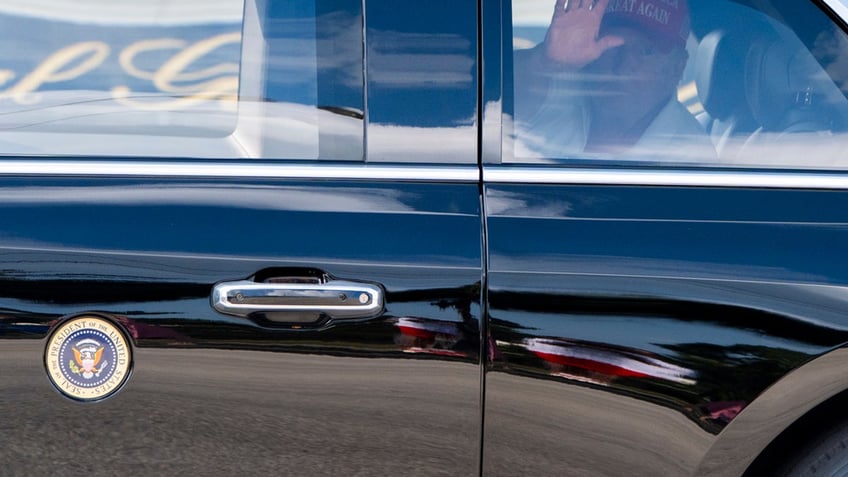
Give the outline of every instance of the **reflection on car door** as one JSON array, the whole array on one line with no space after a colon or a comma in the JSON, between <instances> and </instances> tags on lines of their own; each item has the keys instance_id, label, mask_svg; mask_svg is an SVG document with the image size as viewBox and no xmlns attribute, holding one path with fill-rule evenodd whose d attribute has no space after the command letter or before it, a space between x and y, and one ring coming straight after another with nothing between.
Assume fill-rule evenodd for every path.
<instances>
[{"instance_id":1,"label":"reflection on car door","mask_svg":"<svg viewBox=\"0 0 848 477\"><path fill-rule=\"evenodd\" d=\"M748 43L730 43L745 54L745 83L736 69L713 66L722 86L711 92L734 106L751 107L758 122L756 133L734 128L729 141L775 154L734 155L728 147L721 157L759 170L722 169L716 160L682 166L689 147L672 148L670 159L658 153L646 161L627 148L597 155L583 151L539 158L513 148L511 90L510 55L513 38L499 11L484 14L484 90L483 170L487 239L487 309L489 354L486 376L483 470L486 475L543 474L582 475L741 475L768 444L807 410L845 388L808 387L794 395L770 391L812 377L828 383L835 380L807 364L848 342L847 283L842 247L848 237L844 174L816 172L813 168L843 168L829 148L843 148L844 117L848 104L833 60L843 55L845 32L813 2L692 2L692 40L710 48L724 26L744 27ZM543 33L549 19L527 14L543 3L515 1L531 24ZM768 36L754 40L753 22L740 22L740 9L770 28ZM796 100L790 90L798 82L811 98L826 90L829 101ZM826 56L820 46L829 38L839 39ZM738 96L723 97L727 85L736 86ZM794 41L776 40L778 31ZM805 169L803 174L777 168Z\"/></svg>"},{"instance_id":2,"label":"reflection on car door","mask_svg":"<svg viewBox=\"0 0 848 477\"><path fill-rule=\"evenodd\" d=\"M41 85L51 91L26 99L55 101L61 108L13 103L4 120L39 119L0 134L16 146L0 164L0 410L1 473L24 475L88 474L219 475L335 475L476 474L479 468L481 223L476 128L476 18L460 15L453 24L398 20L394 2L369 2L371 37L395 39L365 54L363 1L246 2L242 37L237 24L225 24L226 53L214 49L203 21L219 29L219 11L198 3L178 2L198 18L151 9L142 1L126 8L146 13L154 27L137 28L140 19L107 9L83 20L43 11L5 24L57 25L39 46L63 48L61 35L104 36L103 63L92 74ZM433 89L433 68L420 69L420 59L443 58L435 77L448 78L450 85ZM192 63L182 47L223 56ZM425 113L406 109L410 104L438 105ZM192 86L212 87L220 83L230 89L194 92ZM149 72L161 65L173 83ZM21 156L27 148L41 148L41 157ZM240 99L234 108L234 81L240 80ZM442 15L421 3L421 14ZM113 96L128 89L137 93L131 98ZM363 164L374 159L395 165ZM433 140L450 134L448 144Z\"/></svg>"},{"instance_id":3,"label":"reflection on car door","mask_svg":"<svg viewBox=\"0 0 848 477\"><path fill-rule=\"evenodd\" d=\"M34 177L2 179L2 303L0 351L5 365L0 403L3 412L4 464L15 472L42 474L80 467L102 472L276 473L286 468L305 474L362 472L399 473L410 467L474 472L479 389L478 338L479 227L476 185L344 181L149 179ZM127 334L134 353L132 375L124 389L105 401L83 406L55 392L44 370L45 336L68 316L97 316L115 324ZM324 317L265 313L236 316L216 312L210 301L215 283L242 280L276 286L313 281L330 284L344 280L371 284L384 291L385 304L378 316L326 322Z\"/></svg>"}]
</instances>

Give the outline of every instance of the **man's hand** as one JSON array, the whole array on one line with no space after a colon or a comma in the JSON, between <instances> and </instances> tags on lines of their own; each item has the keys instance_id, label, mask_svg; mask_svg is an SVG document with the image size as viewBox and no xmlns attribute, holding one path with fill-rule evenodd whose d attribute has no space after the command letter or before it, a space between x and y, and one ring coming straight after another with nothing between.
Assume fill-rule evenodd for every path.
<instances>
[{"instance_id":1,"label":"man's hand","mask_svg":"<svg viewBox=\"0 0 848 477\"><path fill-rule=\"evenodd\" d=\"M560 68L571 69L579 69L597 59L607 50L616 47L620 46L625 42L622 38L609 35L598 39L601 22L607 7L609 0L557 0L550 26L546 35L543 47L547 61Z\"/></svg>"}]
</instances>

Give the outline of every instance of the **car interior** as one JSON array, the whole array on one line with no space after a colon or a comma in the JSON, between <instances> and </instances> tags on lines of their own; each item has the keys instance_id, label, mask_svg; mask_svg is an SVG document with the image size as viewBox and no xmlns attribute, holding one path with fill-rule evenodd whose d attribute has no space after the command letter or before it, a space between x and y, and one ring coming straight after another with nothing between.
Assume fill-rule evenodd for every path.
<instances>
[{"instance_id":1,"label":"car interior","mask_svg":"<svg viewBox=\"0 0 848 477\"><path fill-rule=\"evenodd\" d=\"M736 159L753 160L776 159L784 148L800 142L810 147L818 147L845 130L848 119L848 102L838 84L838 60L828 50L838 51L838 47L845 42L845 35L820 11L794 16L808 21L804 25L788 25L793 12L776 10L770 2L752 1L750 5L728 2L721 9L702 6L693 1L693 35L697 36L697 47L691 58L698 98L704 110L698 117L711 137L720 159L732 161ZM820 24L809 24L809 18L821 18ZM816 9L815 5L808 3L806 7Z\"/></svg>"},{"instance_id":2,"label":"car interior","mask_svg":"<svg viewBox=\"0 0 848 477\"><path fill-rule=\"evenodd\" d=\"M847 159L839 152L847 146L848 110L848 37L843 29L813 2L782 2L771 0L689 0L691 31L687 46L688 62L678 89L678 98L701 124L712 141L716 155L710 158L696 157L696 164L710 166L828 169L845 167ZM542 0L526 0L513 3L513 44L515 49L529 48L541 42L547 29L547 22L542 14ZM687 162L688 153L676 147L656 159L661 163ZM569 157L569 161L583 162L581 157ZM545 7L550 9L553 2L545 2Z\"/></svg>"}]
</instances>

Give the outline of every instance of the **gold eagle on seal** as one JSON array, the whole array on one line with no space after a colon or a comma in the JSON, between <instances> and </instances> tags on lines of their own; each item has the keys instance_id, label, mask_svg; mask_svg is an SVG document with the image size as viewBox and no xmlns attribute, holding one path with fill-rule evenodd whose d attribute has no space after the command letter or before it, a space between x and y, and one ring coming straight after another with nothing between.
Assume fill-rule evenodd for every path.
<instances>
[{"instance_id":1,"label":"gold eagle on seal","mask_svg":"<svg viewBox=\"0 0 848 477\"><path fill-rule=\"evenodd\" d=\"M88 338L79 341L73 348L74 355L74 359L69 361L69 367L74 374L80 375L87 380L93 377L99 377L101 373L108 365L108 360L101 363L104 347L98 341Z\"/></svg>"}]
</instances>

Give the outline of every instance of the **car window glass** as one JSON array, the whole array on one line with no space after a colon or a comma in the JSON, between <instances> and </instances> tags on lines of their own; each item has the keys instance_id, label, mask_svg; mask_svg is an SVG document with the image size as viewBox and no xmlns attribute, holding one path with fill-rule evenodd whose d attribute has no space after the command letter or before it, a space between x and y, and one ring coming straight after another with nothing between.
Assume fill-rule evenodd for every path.
<instances>
[{"instance_id":1,"label":"car window glass","mask_svg":"<svg viewBox=\"0 0 848 477\"><path fill-rule=\"evenodd\" d=\"M168 0L159 2L90 0L83 4L66 0L9 0L0 5L0 151L5 155L120 156L168 157L363 160L363 95L362 2L358 0L317 0L301 2L272 2L264 0Z\"/></svg>"},{"instance_id":2,"label":"car window glass","mask_svg":"<svg viewBox=\"0 0 848 477\"><path fill-rule=\"evenodd\" d=\"M424 162L477 164L477 2L405 2L401 8L395 0L369 0L366 5L367 78L368 82L367 155L368 162Z\"/></svg>"},{"instance_id":3,"label":"car window glass","mask_svg":"<svg viewBox=\"0 0 848 477\"><path fill-rule=\"evenodd\" d=\"M513 46L505 58L504 162L671 164L677 165L800 168L845 168L848 160L841 152L848 144L848 66L848 36L812 2L701 0L514 0L505 30Z\"/></svg>"}]
</instances>

